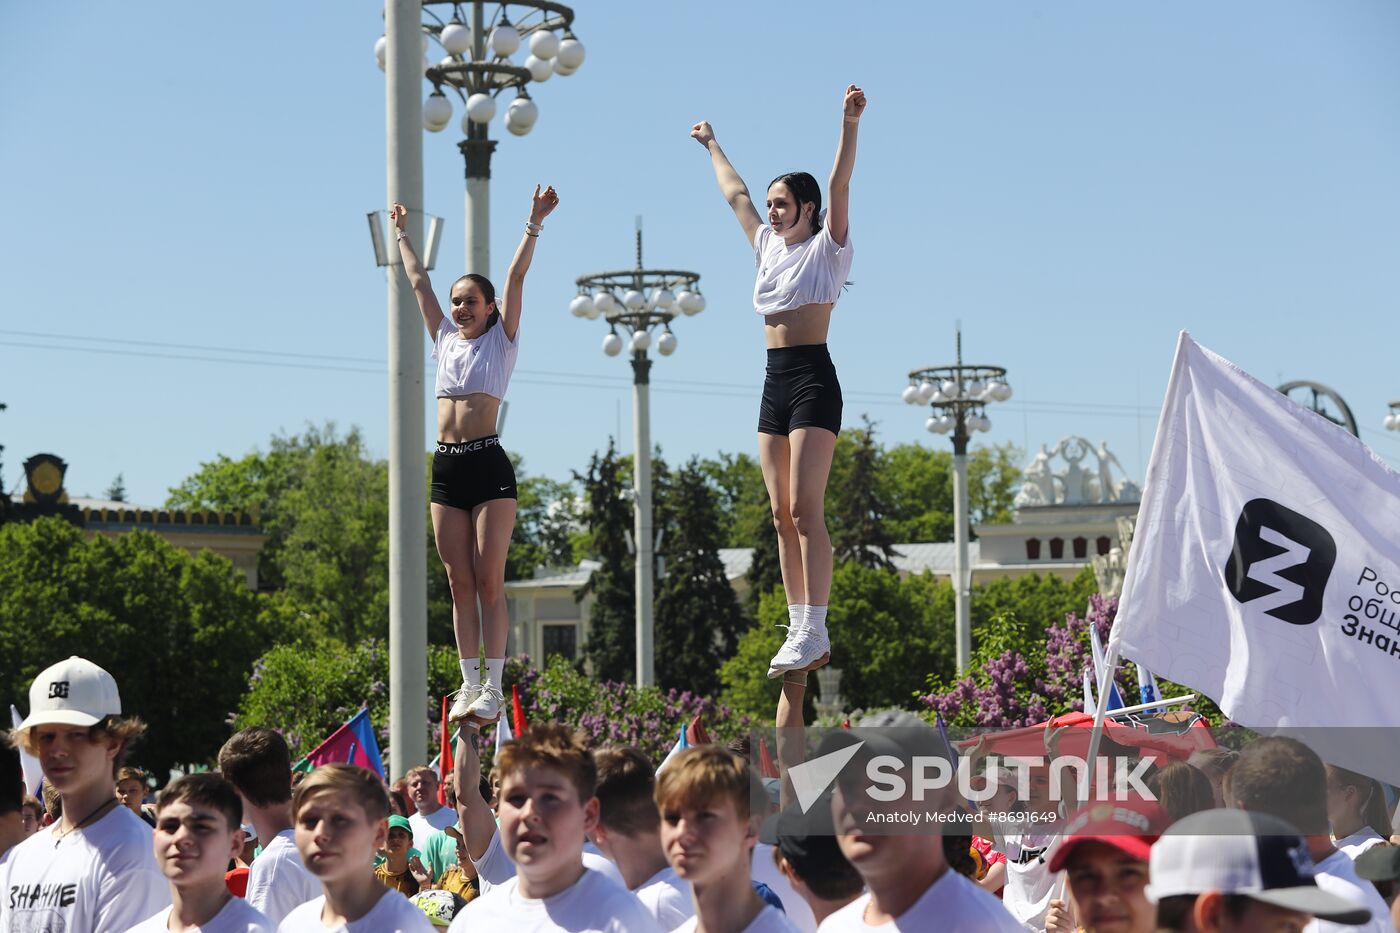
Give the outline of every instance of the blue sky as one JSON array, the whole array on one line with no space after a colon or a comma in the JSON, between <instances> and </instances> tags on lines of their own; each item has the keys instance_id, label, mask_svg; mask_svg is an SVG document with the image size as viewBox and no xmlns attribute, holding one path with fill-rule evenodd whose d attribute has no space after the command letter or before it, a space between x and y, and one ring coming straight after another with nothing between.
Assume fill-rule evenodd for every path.
<instances>
[{"instance_id":1,"label":"blue sky","mask_svg":"<svg viewBox=\"0 0 1400 933\"><path fill-rule=\"evenodd\" d=\"M575 28L589 55L579 73L532 88L541 119L524 139L494 123L492 275L501 278L537 181L561 191L526 287L522 345L504 438L530 471L564 479L621 428L623 450L632 449L630 368L599 350L605 327L567 315L576 276L632 265L634 216L644 215L647 264L699 271L709 309L677 323L679 350L653 367L653 437L670 459L752 449L764 355L761 323L751 309L752 257L687 127L704 117L753 188L785 170L830 171L844 85L859 82L869 95L852 192L853 287L836 310L830 343L846 393L847 424L868 411L884 439L946 446L898 396L910 369L951 359L955 321L962 321L966 359L1006 366L1017 395L992 411L991 441L1034 447L1072 432L1108 442L1137 479L1142 475L1178 329L1271 383L1306 377L1335 386L1356 410L1366 442L1393 464L1400 463L1400 433L1381 431L1387 401L1400 397L1394 354L1400 212L1400 5L1381 0L1136 3L1108 1L877 4L735 2L691 5L579 0ZM377 454L387 443L385 278L374 266L363 214L385 202L383 77L371 52L383 25L378 3L336 0L205 5L150 0L139 4L0 4L0 164L10 217L0 227L5 290L0 316L0 430L7 490L19 483L21 461L39 451L66 458L70 492L97 496L120 471L133 501L151 503L217 453L236 456L313 422L360 426ZM440 292L463 268L463 165L455 146L460 105L448 132L425 135L426 208L447 220L436 277Z\"/></svg>"}]
</instances>

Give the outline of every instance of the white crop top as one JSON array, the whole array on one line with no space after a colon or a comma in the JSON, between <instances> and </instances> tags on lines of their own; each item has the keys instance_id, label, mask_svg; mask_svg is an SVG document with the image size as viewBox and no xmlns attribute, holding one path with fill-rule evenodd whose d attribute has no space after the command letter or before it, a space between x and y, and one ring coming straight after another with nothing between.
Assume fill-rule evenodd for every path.
<instances>
[{"instance_id":1,"label":"white crop top","mask_svg":"<svg viewBox=\"0 0 1400 933\"><path fill-rule=\"evenodd\" d=\"M445 315L439 326L432 355L437 362L436 393L437 398L463 397L475 393L483 393L498 399L504 397L518 355L519 333L513 342L505 336L503 323L499 321L478 338L472 339L463 338L455 322Z\"/></svg>"},{"instance_id":2,"label":"white crop top","mask_svg":"<svg viewBox=\"0 0 1400 933\"><path fill-rule=\"evenodd\" d=\"M849 232L845 246L835 244L824 221L821 230L803 242L791 247L766 224L759 227L754 238L755 262L758 270L754 293L755 312L765 316L815 303L835 303L851 269L852 249ZM825 211L820 217L825 220Z\"/></svg>"}]
</instances>

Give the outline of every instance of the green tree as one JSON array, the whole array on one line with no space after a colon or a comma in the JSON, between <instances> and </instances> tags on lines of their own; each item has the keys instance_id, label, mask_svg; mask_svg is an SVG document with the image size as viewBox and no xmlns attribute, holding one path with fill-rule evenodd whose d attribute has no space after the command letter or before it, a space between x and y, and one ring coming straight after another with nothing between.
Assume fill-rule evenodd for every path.
<instances>
[{"instance_id":1,"label":"green tree","mask_svg":"<svg viewBox=\"0 0 1400 933\"><path fill-rule=\"evenodd\" d=\"M584 653L599 680L631 680L635 672L635 560L627 544L632 522L632 511L626 495L626 476L612 441L602 456L593 454L587 475L579 478L583 486L586 508L584 520L588 528L587 551L600 564L577 594L579 600L589 595L594 596Z\"/></svg>"},{"instance_id":2,"label":"green tree","mask_svg":"<svg viewBox=\"0 0 1400 933\"><path fill-rule=\"evenodd\" d=\"M104 498L114 502L126 502L127 491L125 486L123 473L118 473L104 493Z\"/></svg>"},{"instance_id":3,"label":"green tree","mask_svg":"<svg viewBox=\"0 0 1400 933\"><path fill-rule=\"evenodd\" d=\"M259 726L281 730L291 749L294 761L306 754L363 707L367 707L387 762L389 706L389 660L386 642L373 638L349 647L329 638L312 646L278 645L258 659L247 682L247 691L239 705L233 729ZM428 692L421 721L429 737L430 756L439 748L440 698L458 688L461 677L455 649L442 644L428 648ZM513 682L520 666L513 659L508 666L507 683Z\"/></svg>"},{"instance_id":4,"label":"green tree","mask_svg":"<svg viewBox=\"0 0 1400 933\"><path fill-rule=\"evenodd\" d=\"M953 536L952 452L914 444L901 444L885 450L881 459L880 482L882 501L888 506L885 518L890 534L897 543L952 541ZM1020 477L1018 448L1008 445L972 448L968 456L970 524L1010 522L1013 501Z\"/></svg>"},{"instance_id":5,"label":"green tree","mask_svg":"<svg viewBox=\"0 0 1400 933\"><path fill-rule=\"evenodd\" d=\"M227 718L241 695L254 660L269 647L272 639L244 577L225 559L204 550L193 556L149 531L86 540L81 530L63 519L47 518L24 524L13 523L0 527L0 701L28 707L27 686L39 671L66 656L81 655L111 672L118 682L124 712L144 719L151 728L133 749L133 758L161 779L177 764L207 762L227 736Z\"/></svg>"},{"instance_id":6,"label":"green tree","mask_svg":"<svg viewBox=\"0 0 1400 933\"><path fill-rule=\"evenodd\" d=\"M864 427L842 435L838 442L842 455L840 465L834 463L832 480L834 507L829 517L835 559L839 562L850 561L866 567L893 570L894 542L884 518L888 508L879 478L882 471L882 451L875 439L874 423L865 415Z\"/></svg>"},{"instance_id":7,"label":"green tree","mask_svg":"<svg viewBox=\"0 0 1400 933\"><path fill-rule=\"evenodd\" d=\"M760 466L755 458L745 453L735 454L721 453L715 458L704 458L699 461L699 467L709 480L716 497L716 506L725 547L757 547L761 540L773 537L771 510Z\"/></svg>"},{"instance_id":8,"label":"green tree","mask_svg":"<svg viewBox=\"0 0 1400 933\"><path fill-rule=\"evenodd\" d=\"M256 451L236 460L221 454L169 493L167 508L251 511L269 537L259 557L259 579L263 588L281 590L279 597L330 634L348 642L387 631L388 499L386 461L371 459L357 428L341 438L333 424L323 428L309 427L302 436L274 437L266 454ZM430 571L442 574L440 565Z\"/></svg>"},{"instance_id":9,"label":"green tree","mask_svg":"<svg viewBox=\"0 0 1400 933\"><path fill-rule=\"evenodd\" d=\"M992 640L1013 621L1020 627L1022 643L1043 644L1051 625L1058 623L1069 613L1082 613L1089 604L1090 596L1097 592L1097 584L1091 568L1085 567L1073 580L1065 580L1052 574L1033 574L1012 578L997 579L974 589L970 609L974 641L980 643Z\"/></svg>"},{"instance_id":10,"label":"green tree","mask_svg":"<svg viewBox=\"0 0 1400 933\"><path fill-rule=\"evenodd\" d=\"M664 511L659 514L665 531L660 552L665 562L665 575L660 581L655 606L656 630L656 671L658 685L713 695L719 687L718 669L721 662L733 654L746 620L718 552L723 542L717 498L697 460L693 460L669 479Z\"/></svg>"}]
</instances>

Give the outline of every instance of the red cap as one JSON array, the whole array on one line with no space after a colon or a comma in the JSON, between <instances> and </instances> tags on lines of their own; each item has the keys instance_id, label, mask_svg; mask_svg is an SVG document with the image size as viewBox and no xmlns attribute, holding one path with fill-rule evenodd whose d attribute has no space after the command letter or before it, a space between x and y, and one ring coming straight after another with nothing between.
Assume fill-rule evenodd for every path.
<instances>
[{"instance_id":1,"label":"red cap","mask_svg":"<svg viewBox=\"0 0 1400 933\"><path fill-rule=\"evenodd\" d=\"M1093 802L1077 810L1066 823L1061 835L1052 848L1048 861L1049 871L1059 871L1075 849L1083 842L1099 842L1113 847L1138 860L1148 861L1152 845L1172 821L1156 801L1133 800Z\"/></svg>"}]
</instances>

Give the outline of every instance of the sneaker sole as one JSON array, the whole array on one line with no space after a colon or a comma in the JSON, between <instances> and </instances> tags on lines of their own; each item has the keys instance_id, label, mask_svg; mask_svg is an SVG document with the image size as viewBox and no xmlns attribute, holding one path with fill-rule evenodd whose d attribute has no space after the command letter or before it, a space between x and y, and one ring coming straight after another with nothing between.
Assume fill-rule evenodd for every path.
<instances>
[{"instance_id":1,"label":"sneaker sole","mask_svg":"<svg viewBox=\"0 0 1400 933\"><path fill-rule=\"evenodd\" d=\"M804 667L798 668L770 668L768 675L768 679L776 679L785 673L791 670L799 670L809 672L820 668L829 664L831 656L829 649L819 658L815 661Z\"/></svg>"},{"instance_id":2,"label":"sneaker sole","mask_svg":"<svg viewBox=\"0 0 1400 933\"><path fill-rule=\"evenodd\" d=\"M477 714L469 713L463 717L462 721L471 722L481 725L488 725L498 722L500 718L499 712L493 717L489 718L485 718Z\"/></svg>"}]
</instances>

